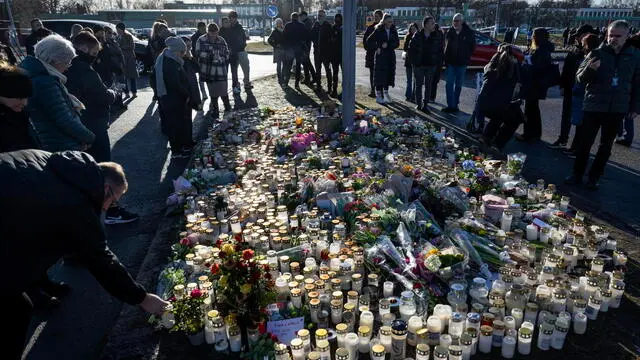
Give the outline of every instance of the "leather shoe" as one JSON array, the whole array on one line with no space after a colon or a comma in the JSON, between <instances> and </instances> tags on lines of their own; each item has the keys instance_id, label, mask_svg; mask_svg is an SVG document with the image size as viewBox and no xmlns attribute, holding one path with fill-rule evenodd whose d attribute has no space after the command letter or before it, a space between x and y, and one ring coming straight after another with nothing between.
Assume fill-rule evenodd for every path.
<instances>
[{"instance_id":1,"label":"leather shoe","mask_svg":"<svg viewBox=\"0 0 640 360\"><path fill-rule=\"evenodd\" d=\"M632 143L631 141L626 140L622 139L618 139L620 140L616 140L615 143L626 147L631 147Z\"/></svg>"},{"instance_id":2,"label":"leather shoe","mask_svg":"<svg viewBox=\"0 0 640 360\"><path fill-rule=\"evenodd\" d=\"M597 180L589 179L586 184L587 189L592 190L598 190L599 188L599 184Z\"/></svg>"},{"instance_id":3,"label":"leather shoe","mask_svg":"<svg viewBox=\"0 0 640 360\"><path fill-rule=\"evenodd\" d=\"M568 185L577 185L582 184L582 178L574 175L572 175L565 178L564 183Z\"/></svg>"}]
</instances>

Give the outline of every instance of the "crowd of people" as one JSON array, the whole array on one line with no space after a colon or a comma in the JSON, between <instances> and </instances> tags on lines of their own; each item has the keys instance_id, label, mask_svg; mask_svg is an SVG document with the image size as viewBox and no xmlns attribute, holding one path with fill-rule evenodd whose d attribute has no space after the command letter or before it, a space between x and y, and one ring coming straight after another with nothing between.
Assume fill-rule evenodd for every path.
<instances>
[{"instance_id":1,"label":"crowd of people","mask_svg":"<svg viewBox=\"0 0 640 360\"><path fill-rule=\"evenodd\" d=\"M128 188L122 167L112 162L108 129L113 119L112 109L122 98L137 97L137 72L133 38L122 22L115 27L84 28L76 24L67 36L49 31L35 18L26 45L27 55L20 63L9 47L0 46L0 176L16 186L0 188L0 230L4 235L4 254L34 253L27 261L29 270L11 279L1 304L19 311L20 323L11 341L10 358L19 357L33 303L54 304L71 289L67 284L52 282L45 273L49 267L65 255L65 263L86 265L109 293L131 304L141 304L145 310L159 314L165 303L137 284L107 247L103 225L135 221L137 216L118 205L118 200ZM558 85L563 99L559 138L549 147L562 150L576 160L566 184L582 184L593 142L600 132L600 144L587 178L587 187L596 190L614 143L630 147L640 108L640 41L625 21L614 21L603 31L586 24L565 34L568 53L561 72L552 57L554 46L545 28L531 30L531 43L522 60L513 44L503 43L486 67L469 129L481 136L486 145L500 152L523 123L524 133L515 137L519 141L536 142L542 135L540 101L545 99L549 88ZM188 158L195 143L192 138L192 111L202 111L206 100L211 99L207 117L219 120L221 100L224 112L232 110L227 73L231 72L231 94L251 93L250 64L246 49L247 36L234 10L220 23L200 23L194 36L177 37L163 20L155 21L146 52L154 67L149 79L158 107L161 129L170 143L172 158ZM475 33L458 13L444 32L431 15L409 26L402 54L407 82L405 97L420 111L429 115L443 67L445 72L447 105L442 112L458 113L462 84L476 46ZM322 71L324 67L328 96L338 98L339 71L342 65L342 15L338 14L330 21L322 9L313 22L305 12L292 13L289 23L276 18L269 40L280 86L287 91L293 72L296 90L302 83L323 92ZM364 31L365 67L369 69L370 94L380 105L390 103L389 88L395 86L396 51L402 43L391 15L375 10L373 23ZM25 226L24 213L58 214L44 218L45 226ZM8 258L3 263L8 271L16 262ZM243 71L243 82L239 82L238 67ZM572 126L575 130L570 146L569 139ZM27 241L10 241L19 236Z\"/></svg>"}]
</instances>

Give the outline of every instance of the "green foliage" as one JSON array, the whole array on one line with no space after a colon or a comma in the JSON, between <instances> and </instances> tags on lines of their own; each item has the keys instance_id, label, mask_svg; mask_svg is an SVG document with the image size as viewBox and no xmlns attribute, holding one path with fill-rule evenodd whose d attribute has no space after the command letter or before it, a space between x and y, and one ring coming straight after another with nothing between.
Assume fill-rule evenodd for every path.
<instances>
[{"instance_id":1,"label":"green foliage","mask_svg":"<svg viewBox=\"0 0 640 360\"><path fill-rule=\"evenodd\" d=\"M271 334L265 333L260 336L256 342L256 343L251 345L250 351L244 353L240 356L244 359L258 359L262 360L265 356L269 359L275 359L275 354L274 345L277 343L273 341Z\"/></svg>"},{"instance_id":2,"label":"green foliage","mask_svg":"<svg viewBox=\"0 0 640 360\"><path fill-rule=\"evenodd\" d=\"M171 246L172 252L171 260L175 261L176 260L180 260L184 259L187 254L191 252L191 248L189 246L181 244L182 243L176 243Z\"/></svg>"},{"instance_id":3,"label":"green foliage","mask_svg":"<svg viewBox=\"0 0 640 360\"><path fill-rule=\"evenodd\" d=\"M173 313L175 317L175 325L171 329L171 331L182 331L188 334L195 334L203 330L204 326L204 319L203 312L201 308L202 305L206 296L203 294L199 296L191 296L189 293L182 298L172 302L173 309Z\"/></svg>"}]
</instances>

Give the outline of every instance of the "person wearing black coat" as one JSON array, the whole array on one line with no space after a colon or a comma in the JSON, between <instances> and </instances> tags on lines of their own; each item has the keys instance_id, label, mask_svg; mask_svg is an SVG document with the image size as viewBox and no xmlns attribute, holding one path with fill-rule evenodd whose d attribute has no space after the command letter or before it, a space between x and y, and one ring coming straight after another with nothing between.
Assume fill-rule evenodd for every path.
<instances>
[{"instance_id":1,"label":"person wearing black coat","mask_svg":"<svg viewBox=\"0 0 640 360\"><path fill-rule=\"evenodd\" d=\"M286 57L284 39L283 30L284 32L284 27L282 19L277 18L274 23L274 27L268 39L268 43L273 47L273 61L276 65L278 84L283 85L284 83L283 64L285 63Z\"/></svg>"},{"instance_id":2,"label":"person wearing black coat","mask_svg":"<svg viewBox=\"0 0 640 360\"><path fill-rule=\"evenodd\" d=\"M0 307L11 314L7 324L12 329L3 335L3 359L20 359L22 354L31 319L32 305L26 291L36 285L43 274L63 256L72 254L81 259L83 264L109 294L128 304L139 304L145 311L159 315L163 313L168 303L157 296L146 292L143 286L135 281L108 246L100 214L127 191L127 181L122 167L114 163L96 163L88 154L76 151L53 153L37 150L22 150L0 154L0 179L11 186L0 186L0 228L2 247L0 266L2 273L7 274L3 280ZM38 225L34 226L32 219L24 214L47 214L38 218Z\"/></svg>"},{"instance_id":3,"label":"person wearing black coat","mask_svg":"<svg viewBox=\"0 0 640 360\"><path fill-rule=\"evenodd\" d=\"M438 84L441 77L443 67L444 49L444 32L436 22L435 26L435 30L439 32L443 39L442 46L439 51L439 57L433 78L431 86L431 92L430 101L435 102L437 95Z\"/></svg>"},{"instance_id":4,"label":"person wearing black coat","mask_svg":"<svg viewBox=\"0 0 640 360\"><path fill-rule=\"evenodd\" d=\"M415 79L415 100L417 105L417 109L429 113L428 103L431 93L431 88L436 70L440 66L443 40L443 35L441 31L436 29L434 17L428 16L423 19L423 28L414 35L411 40L408 49Z\"/></svg>"},{"instance_id":5,"label":"person wearing black coat","mask_svg":"<svg viewBox=\"0 0 640 360\"><path fill-rule=\"evenodd\" d=\"M395 49L399 47L399 37L391 15L385 14L381 22L376 27L375 31L367 38L368 48L375 49L374 68L375 72L374 77L374 81L376 89L376 102L383 104L391 102L388 91L389 87L395 87L395 76L396 60Z\"/></svg>"},{"instance_id":6,"label":"person wearing black coat","mask_svg":"<svg viewBox=\"0 0 640 360\"><path fill-rule=\"evenodd\" d=\"M321 26L320 19L320 14L322 11L322 18L321 20L323 24L325 20L325 15L323 10L319 10L318 13L317 18L312 27L310 31L310 37L311 43L313 47L313 51L314 69L315 69L317 82L316 85L318 89L321 89L322 67L322 62L320 57L319 48L319 35Z\"/></svg>"},{"instance_id":7,"label":"person wearing black coat","mask_svg":"<svg viewBox=\"0 0 640 360\"><path fill-rule=\"evenodd\" d=\"M287 56L287 62L285 65L284 79L286 87L288 85L290 77L290 71L287 69L292 69L294 59L295 61L295 88L299 90L299 84L301 80L301 66L304 60L303 58L307 39L307 32L304 25L298 21L298 13L295 12L291 14L291 21L285 25L283 36L288 55Z\"/></svg>"},{"instance_id":8,"label":"person wearing black coat","mask_svg":"<svg viewBox=\"0 0 640 360\"><path fill-rule=\"evenodd\" d=\"M551 55L554 50L554 46L549 40L549 32L544 28L535 28L533 34L531 50L528 56L526 56L528 64L527 69L527 76L530 80L526 90L525 107L525 114L526 120L523 133L515 138L519 141L531 142L540 140L542 132L542 124L539 101L546 98L549 85L548 80L550 75L549 71L553 60Z\"/></svg>"},{"instance_id":9,"label":"person wearing black coat","mask_svg":"<svg viewBox=\"0 0 640 360\"><path fill-rule=\"evenodd\" d=\"M406 80L407 84L405 93L405 97L406 101L415 101L414 89L414 85L413 79L414 75L413 70L411 59L411 55L409 52L409 45L412 38L418 31L419 27L417 23L412 23L409 27L407 35L405 37L403 47L403 53L404 65L406 72Z\"/></svg>"},{"instance_id":10,"label":"person wearing black coat","mask_svg":"<svg viewBox=\"0 0 640 360\"><path fill-rule=\"evenodd\" d=\"M476 41L474 31L464 22L463 15L458 13L454 15L452 25L448 30L445 37L445 43L444 58L446 65L446 78L447 108L443 109L444 112L455 112L459 111L458 105L461 91L467 67L470 63L471 56L475 50Z\"/></svg>"},{"instance_id":11,"label":"person wearing black coat","mask_svg":"<svg viewBox=\"0 0 640 360\"><path fill-rule=\"evenodd\" d=\"M77 55L72 61L72 65L67 71L67 88L70 93L75 96L84 104L85 108L81 115L81 122L96 135L95 141L87 151L97 162L111 161L111 149L108 131L110 121L110 106L115 102L115 92L107 88L96 71L92 67L97 57L100 47L98 40L90 32L82 31L75 36L73 42Z\"/></svg>"},{"instance_id":12,"label":"person wearing black coat","mask_svg":"<svg viewBox=\"0 0 640 360\"><path fill-rule=\"evenodd\" d=\"M334 18L334 25L332 26L331 41L331 55L332 77L333 79L332 84L333 88L329 89L330 93L329 95L334 98L338 97L337 93L338 81L338 73L342 65L342 23L343 19L341 14L336 14Z\"/></svg>"},{"instance_id":13,"label":"person wearing black coat","mask_svg":"<svg viewBox=\"0 0 640 360\"><path fill-rule=\"evenodd\" d=\"M306 11L301 11L299 15L299 21L305 26L306 34L305 48L303 56L304 82L303 80L304 85L318 84L320 80L319 79L313 66L310 59L310 52L312 43L311 34L314 22L309 18Z\"/></svg>"},{"instance_id":14,"label":"person wearing black coat","mask_svg":"<svg viewBox=\"0 0 640 360\"><path fill-rule=\"evenodd\" d=\"M167 47L156 61L153 74L150 78L151 84L155 90L159 99L159 105L162 109L161 125L164 133L168 136L173 158L185 158L190 156L190 152L193 145L191 110L188 103L191 97L189 81L184 68L184 56L187 50L186 45L182 39L177 37L168 37L165 42Z\"/></svg>"},{"instance_id":15,"label":"person wearing black coat","mask_svg":"<svg viewBox=\"0 0 640 360\"><path fill-rule=\"evenodd\" d=\"M566 148L571 127L573 88L575 84L575 80L578 69L585 56L584 50L581 44L583 38L588 34L594 33L593 27L589 25L583 25L578 30L573 38L576 43L564 45L571 45L564 62L559 84L560 92L563 97L560 133L558 139L553 143L548 146L553 149L562 149Z\"/></svg>"},{"instance_id":16,"label":"person wearing black coat","mask_svg":"<svg viewBox=\"0 0 640 360\"><path fill-rule=\"evenodd\" d=\"M318 10L318 21L319 25L318 34L318 54L319 62L321 63L325 70L327 81L327 91L331 91L333 87L333 79L331 67L332 53L333 53L332 44L333 27L331 23L326 20L324 10ZM317 74L320 74L319 69Z\"/></svg>"},{"instance_id":17,"label":"person wearing black coat","mask_svg":"<svg viewBox=\"0 0 640 360\"><path fill-rule=\"evenodd\" d=\"M35 135L35 131L29 119L29 115L26 109L28 98L32 96L32 84L28 74L23 70L7 63L0 62L0 153L26 149L39 148Z\"/></svg>"},{"instance_id":18,"label":"person wearing black coat","mask_svg":"<svg viewBox=\"0 0 640 360\"><path fill-rule=\"evenodd\" d=\"M53 33L50 30L45 28L41 20L35 17L30 23L31 27L31 33L26 37L25 42L25 46L27 55L35 56L34 50L35 44L43 38Z\"/></svg>"},{"instance_id":19,"label":"person wearing black coat","mask_svg":"<svg viewBox=\"0 0 640 360\"><path fill-rule=\"evenodd\" d=\"M516 93L520 82L520 66L511 45L500 45L498 51L484 69L483 82L478 99L478 110L490 119L483 132L484 143L488 146L495 146L500 152L524 119Z\"/></svg>"},{"instance_id":20,"label":"person wearing black coat","mask_svg":"<svg viewBox=\"0 0 640 360\"><path fill-rule=\"evenodd\" d=\"M363 45L366 53L365 58L365 67L369 69L369 74L370 86L371 90L369 96L372 97L376 97L374 79L374 60L376 49L372 48L368 46L367 40L370 36L375 30L375 26L382 20L383 14L382 10L374 10L374 22L367 27L363 36Z\"/></svg>"}]
</instances>

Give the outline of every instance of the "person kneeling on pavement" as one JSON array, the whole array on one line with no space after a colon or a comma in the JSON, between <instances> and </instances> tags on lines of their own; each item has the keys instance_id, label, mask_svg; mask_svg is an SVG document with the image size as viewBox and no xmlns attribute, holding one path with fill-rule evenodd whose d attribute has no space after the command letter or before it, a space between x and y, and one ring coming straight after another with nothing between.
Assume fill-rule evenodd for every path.
<instances>
[{"instance_id":1,"label":"person kneeling on pavement","mask_svg":"<svg viewBox=\"0 0 640 360\"><path fill-rule=\"evenodd\" d=\"M520 106L521 102L516 95L520 86L520 70L518 61L515 56L511 45L502 44L498 51L484 69L483 82L478 99L479 110L490 119L484 130L483 136L485 143L489 146L494 146L496 150L501 151L524 119Z\"/></svg>"},{"instance_id":2,"label":"person kneeling on pavement","mask_svg":"<svg viewBox=\"0 0 640 360\"><path fill-rule=\"evenodd\" d=\"M165 42L167 47L157 59L155 64L154 73L150 78L153 86L156 90L160 105L163 109L162 113L161 124L169 139L172 154L172 158L188 158L194 143L192 139L192 128L191 109L188 104L191 96L188 78L184 69L184 57L187 50L186 45L180 37L168 37Z\"/></svg>"},{"instance_id":3,"label":"person kneeling on pavement","mask_svg":"<svg viewBox=\"0 0 640 360\"><path fill-rule=\"evenodd\" d=\"M5 333L3 344L3 359L20 359L28 332L32 311L32 306L26 291L34 286L45 272L64 255L75 255L110 295L129 304L139 304L145 311L161 315L168 303L157 296L146 291L143 286L136 282L107 245L105 232L100 219L100 214L121 197L128 187L126 177L121 166L113 162L96 163L88 154L76 151L53 153L37 150L22 150L0 154L0 177L8 186L0 186L0 229L3 253L0 265L2 273L9 274L3 281L0 307L11 313L8 325L11 330ZM24 214L50 214L46 216L39 216L37 226L33 226L31 217Z\"/></svg>"}]
</instances>

